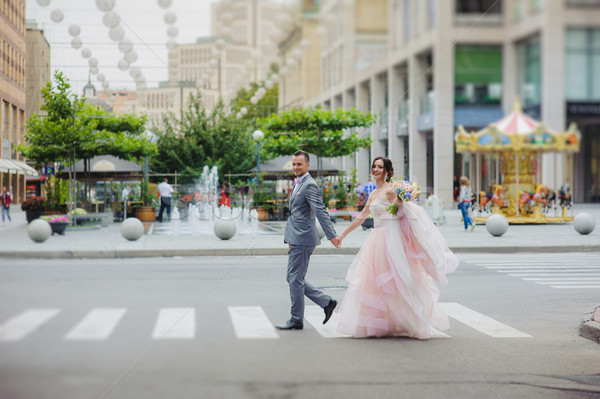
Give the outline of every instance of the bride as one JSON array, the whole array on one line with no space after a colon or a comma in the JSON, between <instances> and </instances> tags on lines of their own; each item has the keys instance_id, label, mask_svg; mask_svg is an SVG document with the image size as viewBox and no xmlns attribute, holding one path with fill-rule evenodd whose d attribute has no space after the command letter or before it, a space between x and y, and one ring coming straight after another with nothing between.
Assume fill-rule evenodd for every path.
<instances>
[{"instance_id":1,"label":"bride","mask_svg":"<svg viewBox=\"0 0 600 399\"><path fill-rule=\"evenodd\" d=\"M445 275L455 270L459 262L447 246L446 241L422 208L413 203L398 200L389 181L394 173L391 160L378 156L372 163L371 172L375 180L376 188L369 196L368 202L362 212L338 238L342 240L372 213L374 220L374 228L349 268L346 278L349 285L337 316L338 332L357 337L407 336L425 340L435 334L435 329L442 331L449 328L448 317L438 304L439 288L447 283ZM400 207L396 215L391 214L385 209L394 202Z\"/></svg>"}]
</instances>

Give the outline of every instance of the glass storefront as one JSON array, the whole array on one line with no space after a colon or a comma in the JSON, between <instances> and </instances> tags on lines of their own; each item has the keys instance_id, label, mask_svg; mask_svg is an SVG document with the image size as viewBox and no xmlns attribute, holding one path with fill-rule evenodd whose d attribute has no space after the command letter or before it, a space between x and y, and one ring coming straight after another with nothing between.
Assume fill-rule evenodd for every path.
<instances>
[{"instance_id":1,"label":"glass storefront","mask_svg":"<svg viewBox=\"0 0 600 399\"><path fill-rule=\"evenodd\" d=\"M457 46L455 52L455 104L458 106L462 105L467 106L484 106L488 105L497 106L500 104L502 95L502 50L500 46Z\"/></svg>"},{"instance_id":2,"label":"glass storefront","mask_svg":"<svg viewBox=\"0 0 600 399\"><path fill-rule=\"evenodd\" d=\"M576 28L568 28L566 32L565 82L565 94L567 101L600 101L600 29Z\"/></svg>"},{"instance_id":3,"label":"glass storefront","mask_svg":"<svg viewBox=\"0 0 600 399\"><path fill-rule=\"evenodd\" d=\"M535 106L540 104L541 92L541 69L540 46L539 36L537 35L521 41L516 44L517 66L517 92L521 100L523 107Z\"/></svg>"}]
</instances>

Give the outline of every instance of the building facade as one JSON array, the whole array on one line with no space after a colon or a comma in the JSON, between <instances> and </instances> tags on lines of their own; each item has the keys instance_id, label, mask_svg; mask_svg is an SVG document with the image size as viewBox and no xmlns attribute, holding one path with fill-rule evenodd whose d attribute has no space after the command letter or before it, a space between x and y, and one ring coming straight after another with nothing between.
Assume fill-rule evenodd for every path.
<instances>
[{"instance_id":1,"label":"building facade","mask_svg":"<svg viewBox=\"0 0 600 399\"><path fill-rule=\"evenodd\" d=\"M453 137L458 124L469 130L481 128L511 111L516 98L520 98L524 111L554 130L565 130L569 122L577 122L582 133L582 152L573 156L562 154L543 154L537 180L553 189L569 182L576 202L600 201L600 77L600 1L592 0L380 0L324 0L321 7L321 93L306 100L305 105L319 105L329 108L355 108L378 115L378 124L362 132L372 138L372 148L335 161L348 171L356 166L361 183L367 181L371 159L379 155L389 156L394 162L396 173L416 179L428 192L440 196L448 208L452 203L453 177L465 174L473 179L475 189L484 189L492 180L491 163L475 165L467 163L467 157L455 153Z\"/></svg>"},{"instance_id":2,"label":"building facade","mask_svg":"<svg viewBox=\"0 0 600 399\"><path fill-rule=\"evenodd\" d=\"M28 120L32 115L40 113L42 100L41 91L51 79L50 74L50 65L51 57L50 46L44 35L43 30L39 29L37 23L27 20L26 27L26 110L25 116Z\"/></svg>"},{"instance_id":3,"label":"building facade","mask_svg":"<svg viewBox=\"0 0 600 399\"><path fill-rule=\"evenodd\" d=\"M19 162L20 156L16 151L16 146L23 141L26 119L26 39L25 0L7 0L0 2L0 135L1 139L0 152L0 187L6 187L12 194L14 202L21 202L25 196L25 177L28 171L23 167L24 163Z\"/></svg>"}]
</instances>

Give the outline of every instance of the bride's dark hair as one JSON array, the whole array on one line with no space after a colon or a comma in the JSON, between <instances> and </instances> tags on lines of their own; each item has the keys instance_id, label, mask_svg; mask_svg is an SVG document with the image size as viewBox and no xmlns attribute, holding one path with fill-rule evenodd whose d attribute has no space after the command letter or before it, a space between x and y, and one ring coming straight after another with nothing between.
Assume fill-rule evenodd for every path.
<instances>
[{"instance_id":1,"label":"bride's dark hair","mask_svg":"<svg viewBox=\"0 0 600 399\"><path fill-rule=\"evenodd\" d=\"M394 170L392 162L390 159L383 157L376 157L373 161L371 166L371 170L373 169L377 160L382 160L385 172L387 176L386 181L387 182L389 183L394 174Z\"/></svg>"}]
</instances>

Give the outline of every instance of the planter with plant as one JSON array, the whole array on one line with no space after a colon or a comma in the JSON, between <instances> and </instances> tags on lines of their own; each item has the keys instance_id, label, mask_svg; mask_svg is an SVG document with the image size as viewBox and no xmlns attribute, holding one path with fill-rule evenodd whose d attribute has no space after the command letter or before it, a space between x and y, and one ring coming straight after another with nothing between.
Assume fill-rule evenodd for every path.
<instances>
[{"instance_id":1,"label":"planter with plant","mask_svg":"<svg viewBox=\"0 0 600 399\"><path fill-rule=\"evenodd\" d=\"M21 209L25 211L26 213L27 222L29 223L33 220L39 218L43 214L46 207L46 201L43 197L37 196L33 196L26 199L21 205Z\"/></svg>"}]
</instances>

